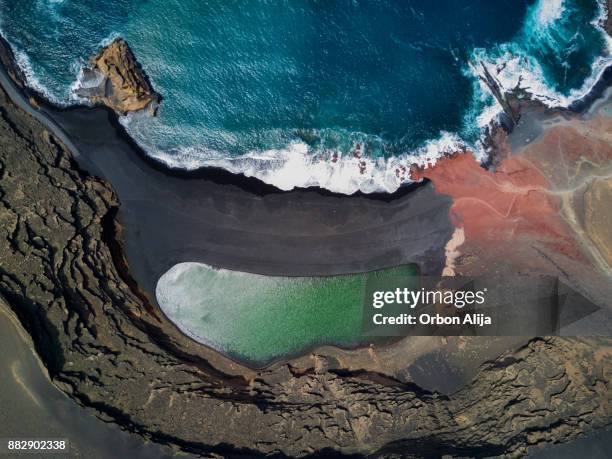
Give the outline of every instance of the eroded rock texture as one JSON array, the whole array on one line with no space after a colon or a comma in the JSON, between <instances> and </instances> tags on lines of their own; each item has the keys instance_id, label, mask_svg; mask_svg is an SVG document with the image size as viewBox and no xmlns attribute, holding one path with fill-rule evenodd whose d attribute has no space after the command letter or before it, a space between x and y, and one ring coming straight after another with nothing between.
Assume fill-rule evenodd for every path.
<instances>
[{"instance_id":1,"label":"eroded rock texture","mask_svg":"<svg viewBox=\"0 0 612 459\"><path fill-rule=\"evenodd\" d=\"M370 373L343 371L319 359L313 368L297 371L290 362L257 372L242 367L187 339L152 309L127 275L113 219L118 203L109 185L78 172L66 149L38 123L14 106L1 92L0 105L0 294L17 314L33 340L55 384L81 404L96 409L99 415L158 441L206 454L304 456L322 452L414 456L437 454L523 454L528 445L568 440L612 422L610 406L611 341L607 339L534 339L525 346L484 366L472 382L451 396L435 394Z\"/></svg>"},{"instance_id":2,"label":"eroded rock texture","mask_svg":"<svg viewBox=\"0 0 612 459\"><path fill-rule=\"evenodd\" d=\"M88 82L87 87L81 87L77 92L82 96L88 98L91 102L104 104L122 115L132 111L136 111L148 108L154 113L160 100L159 94L155 92L147 77L140 67L133 53L125 40L118 38L104 47L90 60L91 68L84 70L84 81Z\"/></svg>"}]
</instances>

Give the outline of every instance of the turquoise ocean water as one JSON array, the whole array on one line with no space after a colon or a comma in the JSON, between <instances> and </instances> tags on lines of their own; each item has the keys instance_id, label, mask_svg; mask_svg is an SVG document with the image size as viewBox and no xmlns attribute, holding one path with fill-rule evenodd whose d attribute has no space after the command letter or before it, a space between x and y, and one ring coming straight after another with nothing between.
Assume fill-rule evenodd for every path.
<instances>
[{"instance_id":1,"label":"turquoise ocean water","mask_svg":"<svg viewBox=\"0 0 612 459\"><path fill-rule=\"evenodd\" d=\"M487 63L505 86L513 87L520 81L549 105L566 105L587 91L610 58L609 40L599 25L604 9L597 0L525 0L349 1L107 0L0 0L0 30L15 49L31 85L61 105L79 102L73 91L86 60L103 44L120 35L128 41L155 87L165 97L156 119L144 113L126 116L120 121L149 154L174 167L193 168L210 165L258 177L281 188L316 185L340 192L394 190L407 178L402 168L413 162L432 161L443 152L464 144L478 151L482 129L500 110L477 79L476 65L480 59Z\"/></svg>"}]
</instances>

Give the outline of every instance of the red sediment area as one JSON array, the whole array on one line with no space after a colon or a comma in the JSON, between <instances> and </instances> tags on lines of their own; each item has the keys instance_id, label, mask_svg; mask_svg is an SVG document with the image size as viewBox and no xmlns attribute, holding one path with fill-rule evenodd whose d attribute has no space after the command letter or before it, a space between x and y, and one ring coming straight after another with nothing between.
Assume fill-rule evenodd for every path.
<instances>
[{"instance_id":1,"label":"red sediment area","mask_svg":"<svg viewBox=\"0 0 612 459\"><path fill-rule=\"evenodd\" d=\"M450 210L450 216L455 226L464 228L466 242L460 251L510 261L522 266L531 263L534 247L561 253L572 260L584 260L583 256L572 236L571 230L560 215L560 200L554 193L548 180L532 161L520 156L513 156L503 160L495 172L484 170L470 152L441 159L432 168L412 170L412 179L429 178L438 192L452 197L454 202Z\"/></svg>"},{"instance_id":2,"label":"red sediment area","mask_svg":"<svg viewBox=\"0 0 612 459\"><path fill-rule=\"evenodd\" d=\"M587 177L593 174L597 169L609 167L612 162L612 146L606 133L612 132L612 123L609 119L597 117L586 123L576 123L551 128L535 143L527 146L520 155L526 159L532 162L534 166L545 173L547 178L553 183L556 189L563 189L574 188Z\"/></svg>"}]
</instances>

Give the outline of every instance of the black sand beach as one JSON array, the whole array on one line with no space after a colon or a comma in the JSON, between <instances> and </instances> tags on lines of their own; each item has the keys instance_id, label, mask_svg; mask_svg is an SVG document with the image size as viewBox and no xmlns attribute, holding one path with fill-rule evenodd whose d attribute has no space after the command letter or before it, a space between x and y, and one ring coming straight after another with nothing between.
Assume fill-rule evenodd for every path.
<instances>
[{"instance_id":1,"label":"black sand beach","mask_svg":"<svg viewBox=\"0 0 612 459\"><path fill-rule=\"evenodd\" d=\"M410 262L420 263L423 273L439 272L451 230L446 197L436 197L431 182L389 197L337 196L316 190L282 193L252 180L214 170L188 174L153 166L124 134L111 113L103 109L76 108L32 107L19 91L8 89L18 108L3 95L3 175L5 214L1 292L30 335L54 383L80 404L94 408L100 417L161 443L201 454L215 453L224 457L378 455L418 452L424 456L526 454L528 445L546 445L569 440L610 424L605 376L609 363L609 339L526 338L523 346L510 345L502 357L492 357L479 349L491 350L491 341L484 338L476 348L466 348L464 339L455 342L463 357L451 357L459 366L467 354L482 362L479 371L442 395L414 383L412 362L404 363L400 377L379 367L384 352L364 348L359 361L344 358L341 352L321 352L259 370L249 369L181 335L165 319L157 322L146 313L148 304L131 289L111 253L122 254L117 241L123 238L132 275L150 293L163 270L180 261L200 261L233 269L274 274L320 274L364 270ZM77 172L68 152L46 133L49 129L71 150L80 167L111 182L120 202L111 197L111 187ZM431 352L417 337L390 357L393 361ZM44 122L44 127L23 115L21 108ZM123 227L119 238L114 237L116 215ZM434 376L438 375L439 359L433 359ZM486 442L473 432L488 432ZM565 369L566 362L584 363Z\"/></svg>"},{"instance_id":2,"label":"black sand beach","mask_svg":"<svg viewBox=\"0 0 612 459\"><path fill-rule=\"evenodd\" d=\"M176 263L199 262L222 268L267 275L304 276L334 275L369 271L406 264L417 264L422 274L440 275L445 262L444 249L454 229L447 214L452 200L436 193L432 184L427 181L406 186L393 193L342 195L318 188L281 191L256 179L214 168L205 168L193 171L169 168L148 156L124 130L113 111L105 107L55 107L29 88L17 86L6 70L13 62L4 60L6 68L0 68L0 82L16 103L52 131L71 151L77 167L110 183L118 197L119 205L104 220L105 241L118 241L112 249L115 264L136 295L146 294L145 304L156 304L155 290L158 279ZM162 311L151 311L155 317Z\"/></svg>"},{"instance_id":3,"label":"black sand beach","mask_svg":"<svg viewBox=\"0 0 612 459\"><path fill-rule=\"evenodd\" d=\"M75 158L82 169L111 183L121 203L118 213L130 272L138 284L153 298L157 279L173 265L182 262L200 262L227 269L271 275L328 275L368 271L402 264L417 263L424 274L441 273L444 257L444 246L451 236L452 227L448 217L450 199L437 195L431 183L417 184L391 195L366 195L344 196L317 189L282 192L257 180L215 169L207 169L191 172L170 169L148 158L123 130L114 113L107 109L82 107L63 109L42 104L40 110L34 110L50 129L61 131L64 142L76 151ZM12 84L4 73L4 83Z\"/></svg>"}]
</instances>

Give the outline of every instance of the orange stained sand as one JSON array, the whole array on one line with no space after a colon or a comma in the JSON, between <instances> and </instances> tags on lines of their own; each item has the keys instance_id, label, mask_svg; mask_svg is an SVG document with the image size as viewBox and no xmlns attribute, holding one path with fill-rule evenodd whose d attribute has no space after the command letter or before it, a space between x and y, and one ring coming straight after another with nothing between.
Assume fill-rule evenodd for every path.
<instances>
[{"instance_id":1,"label":"orange stained sand","mask_svg":"<svg viewBox=\"0 0 612 459\"><path fill-rule=\"evenodd\" d=\"M425 169L412 168L412 179L429 178L438 192L452 197L454 202L450 210L450 216L455 226L464 229L466 242L470 245L487 246L494 246L502 252L511 252L513 245L528 244L535 239L541 244L574 260L582 260L583 256L572 236L569 228L560 215L560 199L553 193L549 182L533 163L521 156L513 156L503 160L495 172L484 170L471 153L463 153L440 159L435 166Z\"/></svg>"}]
</instances>

